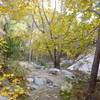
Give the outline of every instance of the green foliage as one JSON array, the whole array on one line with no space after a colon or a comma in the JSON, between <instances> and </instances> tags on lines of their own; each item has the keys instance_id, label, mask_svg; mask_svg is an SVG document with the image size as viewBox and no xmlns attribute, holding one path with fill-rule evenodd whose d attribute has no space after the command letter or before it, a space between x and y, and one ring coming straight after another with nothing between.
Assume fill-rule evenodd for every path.
<instances>
[{"instance_id":1,"label":"green foliage","mask_svg":"<svg viewBox=\"0 0 100 100\"><path fill-rule=\"evenodd\" d=\"M60 92L62 99L63 100L75 100L73 92L73 90L64 90L66 91L61 91L61 94Z\"/></svg>"},{"instance_id":2,"label":"green foliage","mask_svg":"<svg viewBox=\"0 0 100 100\"><path fill-rule=\"evenodd\" d=\"M8 57L12 57L12 58L16 57L20 57L24 55L23 54L22 41L21 42L20 37L13 37L13 38L10 36L6 36L6 39L8 47Z\"/></svg>"},{"instance_id":3,"label":"green foliage","mask_svg":"<svg viewBox=\"0 0 100 100\"><path fill-rule=\"evenodd\" d=\"M43 65L47 68L52 68L52 66L48 64Z\"/></svg>"}]
</instances>

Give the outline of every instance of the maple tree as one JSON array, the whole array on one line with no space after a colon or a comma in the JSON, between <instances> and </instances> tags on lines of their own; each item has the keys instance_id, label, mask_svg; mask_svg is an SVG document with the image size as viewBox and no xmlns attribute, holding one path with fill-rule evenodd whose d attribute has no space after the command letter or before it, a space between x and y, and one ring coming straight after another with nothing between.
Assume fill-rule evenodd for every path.
<instances>
[{"instance_id":1,"label":"maple tree","mask_svg":"<svg viewBox=\"0 0 100 100\"><path fill-rule=\"evenodd\" d=\"M100 23L100 20L98 20L98 15L95 13L98 13L100 9L99 10L98 0L72 0L67 0L65 1L61 0L61 11L57 11L56 8L57 1L55 0L55 6L54 10L50 9L50 0L49 1L37 0L29 0L31 1L25 0L11 0L5 1L7 0L1 0L2 2L0 5L0 13L4 13L8 15L10 19L12 19L18 21L23 19L24 18L28 19L29 18L31 19L27 25L25 26L29 25L28 29L23 31L17 29L17 34L10 33L10 39L12 35L12 38L15 40L13 41L18 43L18 45L23 41L29 44L27 51L29 50L29 61L32 61L31 56L38 56L43 55L50 56L51 59L53 63L55 68L60 68L60 60L62 56L63 52L67 54L65 55L75 58L88 49L86 48L90 48L96 43L97 33L97 29ZM94 77L94 81L97 79L97 69L94 74L95 77L94 76L93 78L91 74L91 79L93 79ZM90 85L90 89L93 89L90 91L94 91L94 90L96 82L94 82L94 87L94 88L91 88L91 83L92 85L93 80L92 80ZM47 3L48 9L45 7L45 3ZM27 48L28 47L24 44L23 48ZM19 41L15 39L19 36ZM21 33L21 35L19 31L23 32ZM81 16L81 18L78 17Z\"/></svg>"}]
</instances>

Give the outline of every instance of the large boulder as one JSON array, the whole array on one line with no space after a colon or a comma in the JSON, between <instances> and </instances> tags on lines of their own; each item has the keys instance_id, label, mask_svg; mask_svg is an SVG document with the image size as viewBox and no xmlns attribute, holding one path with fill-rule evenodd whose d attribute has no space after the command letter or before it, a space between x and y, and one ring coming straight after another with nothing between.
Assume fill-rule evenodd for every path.
<instances>
[{"instance_id":1,"label":"large boulder","mask_svg":"<svg viewBox=\"0 0 100 100\"><path fill-rule=\"evenodd\" d=\"M94 57L95 56L91 54L92 55L88 54L90 55L87 55L83 58L78 61L67 69L73 70L77 70L82 71L88 74L92 73L91 72L92 65ZM100 66L99 69L98 75L100 76Z\"/></svg>"}]
</instances>

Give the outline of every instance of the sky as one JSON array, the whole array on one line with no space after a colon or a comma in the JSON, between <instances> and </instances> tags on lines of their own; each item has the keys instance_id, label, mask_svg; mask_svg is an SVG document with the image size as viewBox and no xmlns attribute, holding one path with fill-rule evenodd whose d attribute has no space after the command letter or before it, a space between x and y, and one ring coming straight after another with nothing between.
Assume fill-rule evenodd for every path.
<instances>
[{"instance_id":1,"label":"sky","mask_svg":"<svg viewBox=\"0 0 100 100\"><path fill-rule=\"evenodd\" d=\"M56 11L59 11L60 13L61 5L60 1L62 0L56 0L56 3L55 0L51 0L51 6L49 7L51 9L55 9L55 3L56 5ZM44 3L45 8L48 8L48 3L47 5L47 3Z\"/></svg>"},{"instance_id":2,"label":"sky","mask_svg":"<svg viewBox=\"0 0 100 100\"><path fill-rule=\"evenodd\" d=\"M60 5L60 0L56 0L56 10L60 12L60 8L61 4ZM54 9L55 7L55 0L52 0L51 4L51 8Z\"/></svg>"}]
</instances>

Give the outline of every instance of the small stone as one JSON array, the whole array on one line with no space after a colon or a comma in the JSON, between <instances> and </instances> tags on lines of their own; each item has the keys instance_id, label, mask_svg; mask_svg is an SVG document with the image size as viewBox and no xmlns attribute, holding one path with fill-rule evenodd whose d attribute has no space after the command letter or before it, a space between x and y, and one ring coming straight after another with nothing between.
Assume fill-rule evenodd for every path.
<instances>
[{"instance_id":1,"label":"small stone","mask_svg":"<svg viewBox=\"0 0 100 100\"><path fill-rule=\"evenodd\" d=\"M37 85L39 85L39 86L44 84L44 80L43 79L39 77L35 77L34 79L34 83Z\"/></svg>"},{"instance_id":2,"label":"small stone","mask_svg":"<svg viewBox=\"0 0 100 100\"><path fill-rule=\"evenodd\" d=\"M49 93L53 88L53 86L49 85L50 86L47 86Z\"/></svg>"},{"instance_id":3,"label":"small stone","mask_svg":"<svg viewBox=\"0 0 100 100\"><path fill-rule=\"evenodd\" d=\"M49 79L47 79L46 83L52 85L53 85L53 81Z\"/></svg>"},{"instance_id":4,"label":"small stone","mask_svg":"<svg viewBox=\"0 0 100 100\"><path fill-rule=\"evenodd\" d=\"M30 86L31 89L36 90L41 88L39 86L34 84L35 85Z\"/></svg>"},{"instance_id":5,"label":"small stone","mask_svg":"<svg viewBox=\"0 0 100 100\"><path fill-rule=\"evenodd\" d=\"M58 84L54 83L53 85L54 87L58 87Z\"/></svg>"},{"instance_id":6,"label":"small stone","mask_svg":"<svg viewBox=\"0 0 100 100\"><path fill-rule=\"evenodd\" d=\"M32 78L27 78L28 83L29 82L33 82L35 80Z\"/></svg>"}]
</instances>

